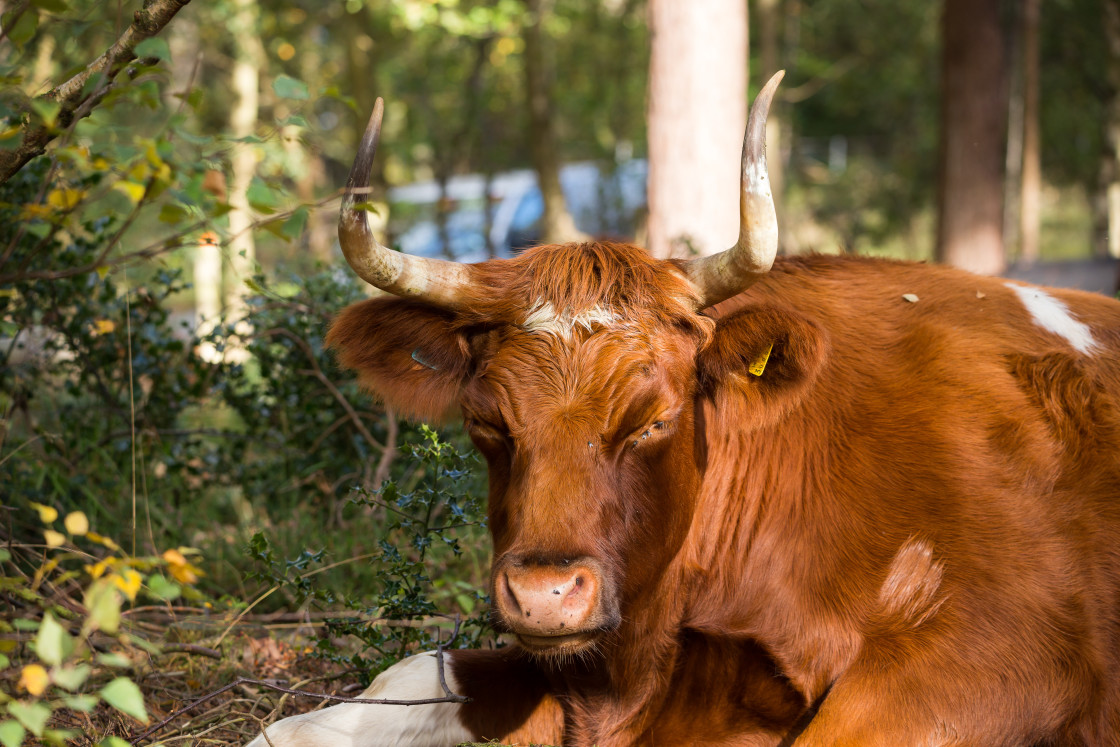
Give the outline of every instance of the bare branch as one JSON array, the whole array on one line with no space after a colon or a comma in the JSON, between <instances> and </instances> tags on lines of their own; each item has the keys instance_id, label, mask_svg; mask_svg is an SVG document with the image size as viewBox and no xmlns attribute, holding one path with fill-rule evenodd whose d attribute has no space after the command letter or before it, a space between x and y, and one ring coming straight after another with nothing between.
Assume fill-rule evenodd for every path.
<instances>
[{"instance_id":1,"label":"bare branch","mask_svg":"<svg viewBox=\"0 0 1120 747\"><path fill-rule=\"evenodd\" d=\"M409 706L442 703L464 703L472 701L469 697L452 693L447 689L441 673L441 683L449 694L444 697L436 698L408 700L350 698L326 693L319 693L287 688L265 681L246 678L240 678L225 686L200 698L187 706L172 713L166 718L144 732L130 739L130 744L136 745L146 738L160 730L170 722L199 705L243 684L249 684L296 696L316 698L321 700L348 703Z\"/></svg>"},{"instance_id":2,"label":"bare branch","mask_svg":"<svg viewBox=\"0 0 1120 747\"><path fill-rule=\"evenodd\" d=\"M5 182L31 159L44 153L47 145L76 120L88 115L112 88L113 82L122 70L137 58L134 51L137 44L158 34L190 0L149 0L142 9L135 12L132 23L108 50L88 66L68 80L38 98L60 104L56 129L30 123L23 125L23 137L19 146L11 150L0 150L0 183ZM98 77L102 82L92 91L87 91L87 85Z\"/></svg>"}]
</instances>

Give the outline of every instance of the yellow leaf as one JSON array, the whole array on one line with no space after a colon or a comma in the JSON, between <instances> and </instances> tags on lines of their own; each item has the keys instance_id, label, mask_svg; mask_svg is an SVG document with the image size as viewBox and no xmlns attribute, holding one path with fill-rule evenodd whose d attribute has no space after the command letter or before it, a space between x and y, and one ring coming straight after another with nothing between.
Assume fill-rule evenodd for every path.
<instances>
[{"instance_id":1,"label":"yellow leaf","mask_svg":"<svg viewBox=\"0 0 1120 747\"><path fill-rule=\"evenodd\" d=\"M110 538L101 535L91 531L86 534L87 538L104 546L113 551L117 551L120 549L118 544Z\"/></svg>"},{"instance_id":2,"label":"yellow leaf","mask_svg":"<svg viewBox=\"0 0 1120 747\"><path fill-rule=\"evenodd\" d=\"M111 267L103 265L98 266L95 269L99 277L102 281L107 275Z\"/></svg>"},{"instance_id":3,"label":"yellow leaf","mask_svg":"<svg viewBox=\"0 0 1120 747\"><path fill-rule=\"evenodd\" d=\"M199 577L202 573L200 569L189 563L181 552L175 549L169 549L162 554L162 558L168 563L168 569L174 578L181 583L190 585L196 583Z\"/></svg>"},{"instance_id":4,"label":"yellow leaf","mask_svg":"<svg viewBox=\"0 0 1120 747\"><path fill-rule=\"evenodd\" d=\"M130 568L125 568L119 575L115 574L111 577L114 584L128 597L130 601L134 601L142 582L142 578L139 573Z\"/></svg>"},{"instance_id":5,"label":"yellow leaf","mask_svg":"<svg viewBox=\"0 0 1120 747\"><path fill-rule=\"evenodd\" d=\"M62 546L66 541L66 537L62 533L49 529L44 531L44 537L47 545L52 548Z\"/></svg>"},{"instance_id":6,"label":"yellow leaf","mask_svg":"<svg viewBox=\"0 0 1120 747\"><path fill-rule=\"evenodd\" d=\"M59 188L51 191L47 197L47 204L58 210L70 210L77 206L85 195L83 190L71 188Z\"/></svg>"},{"instance_id":7,"label":"yellow leaf","mask_svg":"<svg viewBox=\"0 0 1120 747\"><path fill-rule=\"evenodd\" d=\"M182 553L176 549L168 549L162 554L162 558L167 562L173 565L184 565L188 562Z\"/></svg>"},{"instance_id":8,"label":"yellow leaf","mask_svg":"<svg viewBox=\"0 0 1120 747\"><path fill-rule=\"evenodd\" d=\"M43 523L52 523L58 516L58 512L56 508L33 502L29 504L38 511L40 519Z\"/></svg>"},{"instance_id":9,"label":"yellow leaf","mask_svg":"<svg viewBox=\"0 0 1120 747\"><path fill-rule=\"evenodd\" d=\"M87 516L81 511L75 511L68 514L64 520L64 524L67 531L71 534L77 536L83 536L89 531L89 522Z\"/></svg>"},{"instance_id":10,"label":"yellow leaf","mask_svg":"<svg viewBox=\"0 0 1120 747\"><path fill-rule=\"evenodd\" d=\"M94 321L94 327L93 331L95 335L108 334L115 330L115 324L112 320L102 319Z\"/></svg>"},{"instance_id":11,"label":"yellow leaf","mask_svg":"<svg viewBox=\"0 0 1120 747\"><path fill-rule=\"evenodd\" d=\"M19 682L19 686L33 696L39 696L45 691L49 681L49 676L46 670L40 664L29 664L23 668L21 674Z\"/></svg>"},{"instance_id":12,"label":"yellow leaf","mask_svg":"<svg viewBox=\"0 0 1120 747\"><path fill-rule=\"evenodd\" d=\"M151 168L148 163L141 161L135 164L128 170L128 174L131 179L137 182L145 181L151 173Z\"/></svg>"},{"instance_id":13,"label":"yellow leaf","mask_svg":"<svg viewBox=\"0 0 1120 747\"><path fill-rule=\"evenodd\" d=\"M106 560L102 560L91 566L87 565L86 570L93 579L97 579L101 577L110 565Z\"/></svg>"},{"instance_id":14,"label":"yellow leaf","mask_svg":"<svg viewBox=\"0 0 1120 747\"><path fill-rule=\"evenodd\" d=\"M138 183L133 181L122 180L115 183L112 188L124 194L134 205L139 203L144 196L146 190L144 185ZM147 168L145 163L145 169Z\"/></svg>"}]
</instances>

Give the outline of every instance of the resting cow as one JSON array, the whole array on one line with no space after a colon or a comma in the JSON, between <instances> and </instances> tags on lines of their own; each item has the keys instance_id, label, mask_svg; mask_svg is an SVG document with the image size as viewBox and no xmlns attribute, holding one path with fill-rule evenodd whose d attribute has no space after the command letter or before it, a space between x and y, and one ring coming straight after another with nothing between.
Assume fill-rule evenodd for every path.
<instances>
[{"instance_id":1,"label":"resting cow","mask_svg":"<svg viewBox=\"0 0 1120 747\"><path fill-rule=\"evenodd\" d=\"M472 703L405 707L343 705L277 723L268 732L274 747L454 743L468 738L603 747L638 744L963 746L1120 744L1120 303L1100 296L1039 288L935 266L848 257L775 258L777 232L762 146L765 116L777 77L764 88L751 114L744 148L741 240L721 256L663 262L630 245L599 243L538 247L516 258L468 265L414 258L378 246L355 204L366 189L380 121L379 105L357 156L340 222L342 249L357 274L393 295L346 308L329 333L340 360L397 410L434 420L457 408L489 467L493 618L518 643L504 650L448 653L448 684ZM434 656L411 657L377 678L369 697L440 696Z\"/></svg>"}]
</instances>

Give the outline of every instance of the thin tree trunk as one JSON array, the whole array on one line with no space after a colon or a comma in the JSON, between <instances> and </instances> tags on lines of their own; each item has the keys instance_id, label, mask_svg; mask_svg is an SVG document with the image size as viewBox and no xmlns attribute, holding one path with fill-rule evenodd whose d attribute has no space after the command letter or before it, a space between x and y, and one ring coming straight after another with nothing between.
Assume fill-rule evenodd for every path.
<instances>
[{"instance_id":1,"label":"thin tree trunk","mask_svg":"<svg viewBox=\"0 0 1120 747\"><path fill-rule=\"evenodd\" d=\"M1107 254L1120 259L1120 0L1106 0L1104 4L1104 24L1109 52L1108 79L1111 97L1105 129L1104 148L1101 172L1101 189L1105 197L1107 220Z\"/></svg>"},{"instance_id":2,"label":"thin tree trunk","mask_svg":"<svg viewBox=\"0 0 1120 747\"><path fill-rule=\"evenodd\" d=\"M1000 21L1000 0L946 0L943 13L942 40L941 144L937 260L983 274L998 274L1006 268L1002 238L1002 208L1004 145L1007 118L1006 73L1003 34Z\"/></svg>"},{"instance_id":3,"label":"thin tree trunk","mask_svg":"<svg viewBox=\"0 0 1120 747\"><path fill-rule=\"evenodd\" d=\"M783 225L784 203L785 163L782 154L782 133L785 126L786 107L778 99L772 107L766 125L766 143L768 172L779 225ZM759 29L758 34L761 69L760 82L766 81L780 69L779 54L780 41L779 20L781 0L757 0L755 10ZM779 242L785 236L785 232L779 230Z\"/></svg>"},{"instance_id":4,"label":"thin tree trunk","mask_svg":"<svg viewBox=\"0 0 1120 747\"><path fill-rule=\"evenodd\" d=\"M567 207L559 177L560 167L556 144L551 92L552 66L543 29L544 20L551 12L553 0L526 0L529 17L524 29L526 86L530 117L529 143L544 204L541 238L544 243L559 243L587 238L578 229Z\"/></svg>"},{"instance_id":5,"label":"thin tree trunk","mask_svg":"<svg viewBox=\"0 0 1120 747\"><path fill-rule=\"evenodd\" d=\"M1022 189L1024 114L1022 38L1023 26L1019 5L1014 5L1012 11L1014 15L1009 42L1009 58L1012 62L1009 66L1008 126L1006 150L1004 187L1004 217L1003 236L1006 255L1010 258L1020 255Z\"/></svg>"},{"instance_id":6,"label":"thin tree trunk","mask_svg":"<svg viewBox=\"0 0 1120 747\"><path fill-rule=\"evenodd\" d=\"M195 251L193 277L195 300L195 330L198 337L205 338L212 332L221 315L222 259L218 236L211 232L206 232L200 239ZM208 362L219 362L222 357L212 342L204 341L199 347L199 355Z\"/></svg>"},{"instance_id":7,"label":"thin tree trunk","mask_svg":"<svg viewBox=\"0 0 1120 747\"><path fill-rule=\"evenodd\" d=\"M648 139L649 143L649 200L648 247L653 256L664 257L716 253L733 244L738 231L738 192L741 143L746 120L747 54L747 0L650 0L652 43L649 82Z\"/></svg>"},{"instance_id":8,"label":"thin tree trunk","mask_svg":"<svg viewBox=\"0 0 1120 747\"><path fill-rule=\"evenodd\" d=\"M1020 218L1021 251L1020 258L1027 263L1034 263L1039 257L1042 179L1040 153L1039 89L1039 30L1040 0L1025 0L1023 6L1022 33L1023 47L1023 161Z\"/></svg>"},{"instance_id":9,"label":"thin tree trunk","mask_svg":"<svg viewBox=\"0 0 1120 747\"><path fill-rule=\"evenodd\" d=\"M232 280L226 287L226 311L228 319L241 321L247 314L245 280L251 278L255 270L255 245L251 227L253 218L248 200L248 192L258 161L257 147L249 143L240 143L235 147L231 161L229 228L231 235L229 245ZM235 0L235 12L231 22L231 33L235 49L231 85L234 96L234 104L230 114L230 128L233 138L243 138L255 133L259 110L260 69L264 59L264 51L259 38L259 17L255 0Z\"/></svg>"}]
</instances>

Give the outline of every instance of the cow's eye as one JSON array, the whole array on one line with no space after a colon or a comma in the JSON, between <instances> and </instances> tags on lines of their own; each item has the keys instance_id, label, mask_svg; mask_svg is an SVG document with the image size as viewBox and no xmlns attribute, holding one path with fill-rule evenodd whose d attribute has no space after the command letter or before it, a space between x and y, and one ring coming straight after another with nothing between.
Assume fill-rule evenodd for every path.
<instances>
[{"instance_id":1,"label":"cow's eye","mask_svg":"<svg viewBox=\"0 0 1120 747\"><path fill-rule=\"evenodd\" d=\"M631 447L637 447L645 441L661 432L665 431L669 425L669 421L663 420L659 420L652 423L643 430L636 433L631 439Z\"/></svg>"}]
</instances>

